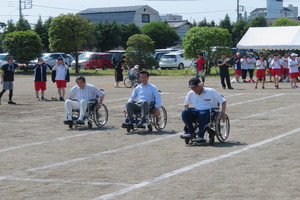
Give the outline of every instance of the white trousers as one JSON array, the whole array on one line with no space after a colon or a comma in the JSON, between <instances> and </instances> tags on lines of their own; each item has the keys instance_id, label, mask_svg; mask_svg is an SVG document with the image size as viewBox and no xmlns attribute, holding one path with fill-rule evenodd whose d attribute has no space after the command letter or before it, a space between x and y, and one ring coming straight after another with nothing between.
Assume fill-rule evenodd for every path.
<instances>
[{"instance_id":1,"label":"white trousers","mask_svg":"<svg viewBox=\"0 0 300 200\"><path fill-rule=\"evenodd\" d=\"M80 113L78 121L79 120L83 120L83 118L86 112L88 104L88 101L84 100L82 100L79 102L70 100L66 100L65 103L65 112L68 120L72 120L72 110L75 109L80 109Z\"/></svg>"}]
</instances>

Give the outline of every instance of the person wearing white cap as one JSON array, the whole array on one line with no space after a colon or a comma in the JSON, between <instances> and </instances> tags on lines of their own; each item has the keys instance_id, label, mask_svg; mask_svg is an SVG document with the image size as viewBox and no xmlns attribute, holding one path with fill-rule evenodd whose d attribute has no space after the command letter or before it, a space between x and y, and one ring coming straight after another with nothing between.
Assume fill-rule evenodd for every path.
<instances>
[{"instance_id":1,"label":"person wearing white cap","mask_svg":"<svg viewBox=\"0 0 300 200\"><path fill-rule=\"evenodd\" d=\"M299 74L298 67L300 66L298 60L296 58L298 55L294 53L293 54L292 52L291 57L288 63L290 75L290 78L291 88L298 88L297 84L296 86L298 76Z\"/></svg>"},{"instance_id":2,"label":"person wearing white cap","mask_svg":"<svg viewBox=\"0 0 300 200\"><path fill-rule=\"evenodd\" d=\"M133 80L137 79L138 80L139 65L136 65L132 68L131 68L128 74L131 80Z\"/></svg>"}]
</instances>

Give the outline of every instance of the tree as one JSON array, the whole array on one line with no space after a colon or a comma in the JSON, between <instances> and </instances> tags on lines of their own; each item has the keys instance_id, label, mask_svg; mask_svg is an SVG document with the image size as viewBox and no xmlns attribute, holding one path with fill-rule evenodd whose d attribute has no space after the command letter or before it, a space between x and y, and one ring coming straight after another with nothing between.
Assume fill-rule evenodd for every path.
<instances>
[{"instance_id":1,"label":"tree","mask_svg":"<svg viewBox=\"0 0 300 200\"><path fill-rule=\"evenodd\" d=\"M230 32L228 33L232 33L232 27L231 23L230 18L228 15L227 13L224 19L220 21L219 27L225 29L226 29Z\"/></svg>"},{"instance_id":2,"label":"tree","mask_svg":"<svg viewBox=\"0 0 300 200\"><path fill-rule=\"evenodd\" d=\"M16 27L12 20L8 20L7 25L4 29L3 33L1 35L0 39L3 40L4 40L6 34L16 31Z\"/></svg>"},{"instance_id":3,"label":"tree","mask_svg":"<svg viewBox=\"0 0 300 200\"><path fill-rule=\"evenodd\" d=\"M275 21L271 26L299 26L300 24L299 22L296 22L290 19L284 18L280 18L276 20Z\"/></svg>"},{"instance_id":4,"label":"tree","mask_svg":"<svg viewBox=\"0 0 300 200\"><path fill-rule=\"evenodd\" d=\"M254 18L248 22L248 26L251 27L267 27L268 25L267 21L264 16L258 16Z\"/></svg>"},{"instance_id":5,"label":"tree","mask_svg":"<svg viewBox=\"0 0 300 200\"><path fill-rule=\"evenodd\" d=\"M47 53L49 50L49 42L48 31L44 25L42 20L40 16L36 24L35 23L34 31L40 36L42 44L43 44L43 48Z\"/></svg>"},{"instance_id":6,"label":"tree","mask_svg":"<svg viewBox=\"0 0 300 200\"><path fill-rule=\"evenodd\" d=\"M126 25L125 24L121 24L120 26L121 32L120 30L121 34L121 38L120 45L121 46L125 49L127 48L126 42L127 42L129 37L136 34L141 34L141 31L139 27L134 23L130 23Z\"/></svg>"},{"instance_id":7,"label":"tree","mask_svg":"<svg viewBox=\"0 0 300 200\"><path fill-rule=\"evenodd\" d=\"M17 62L23 63L27 63L35 58L40 56L42 52L42 45L41 40L38 34L37 34L33 31L30 30L26 31L17 31L10 33L7 34L4 41L3 42L3 46L6 51L15 58Z\"/></svg>"},{"instance_id":8,"label":"tree","mask_svg":"<svg viewBox=\"0 0 300 200\"><path fill-rule=\"evenodd\" d=\"M29 23L25 18L21 17L17 23L16 24L16 31L22 31L31 30L31 27Z\"/></svg>"},{"instance_id":9,"label":"tree","mask_svg":"<svg viewBox=\"0 0 300 200\"><path fill-rule=\"evenodd\" d=\"M245 20L241 19L242 20L239 20L235 23L233 25L232 32L233 42L233 46L237 46L236 45L241 39L247 31L249 27L248 28L248 24Z\"/></svg>"},{"instance_id":10,"label":"tree","mask_svg":"<svg viewBox=\"0 0 300 200\"><path fill-rule=\"evenodd\" d=\"M203 20L198 23L198 27L209 27L210 26L209 22L208 24L206 18L203 19Z\"/></svg>"},{"instance_id":11,"label":"tree","mask_svg":"<svg viewBox=\"0 0 300 200\"><path fill-rule=\"evenodd\" d=\"M97 49L101 51L105 51L118 47L120 43L121 39L120 28L118 24L114 21L115 22L110 23L107 21L105 21L105 23L100 22L100 23L96 25L95 32L96 41L97 41L96 45Z\"/></svg>"},{"instance_id":12,"label":"tree","mask_svg":"<svg viewBox=\"0 0 300 200\"><path fill-rule=\"evenodd\" d=\"M128 38L127 44L126 55L128 58L129 66L138 65L141 67L146 68L151 68L152 66L156 66L157 63L151 55L152 53L153 55L155 51L154 46L154 42L149 36L142 34L136 34Z\"/></svg>"},{"instance_id":13,"label":"tree","mask_svg":"<svg viewBox=\"0 0 300 200\"><path fill-rule=\"evenodd\" d=\"M232 36L227 29L220 28L214 27L194 27L187 32L183 39L183 46L185 53L185 57L188 58L195 58L199 52L203 52L206 54L209 61L210 63L213 59L213 49L211 48L216 48L217 52L217 56L218 55L220 51L224 51L225 50L230 51L230 48L227 48L232 46Z\"/></svg>"},{"instance_id":14,"label":"tree","mask_svg":"<svg viewBox=\"0 0 300 200\"><path fill-rule=\"evenodd\" d=\"M82 50L83 46L89 43L93 43L95 41L93 33L94 33L94 26L92 23L78 15L74 14L68 14L66 15L61 15L52 19L50 26L49 31L50 51L55 51L70 52L74 53L76 62L76 68L75 66L76 73L79 73L78 62L78 51Z\"/></svg>"},{"instance_id":15,"label":"tree","mask_svg":"<svg viewBox=\"0 0 300 200\"><path fill-rule=\"evenodd\" d=\"M174 46L179 39L179 37L175 30L165 23L163 22L152 22L150 23L145 25L141 27L141 29L142 33L150 37L155 43L155 48L164 48L172 46Z\"/></svg>"}]
</instances>

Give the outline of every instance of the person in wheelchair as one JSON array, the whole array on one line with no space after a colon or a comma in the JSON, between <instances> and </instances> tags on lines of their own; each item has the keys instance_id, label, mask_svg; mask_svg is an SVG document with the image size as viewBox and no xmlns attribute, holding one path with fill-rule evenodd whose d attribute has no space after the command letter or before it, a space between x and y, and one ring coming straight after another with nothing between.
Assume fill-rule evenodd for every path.
<instances>
[{"instance_id":1,"label":"person in wheelchair","mask_svg":"<svg viewBox=\"0 0 300 200\"><path fill-rule=\"evenodd\" d=\"M101 105L104 99L104 93L93 85L89 84L86 83L86 80L84 76L77 76L76 81L77 85L71 88L69 95L69 99L65 101L65 111L67 118L64 122L64 124L68 124L72 123L73 119L72 118L72 110L75 109L80 109L80 112L78 120L77 119L76 124L84 124L84 117L87 110L88 105L92 99L93 100L94 100L98 98L98 104L97 106L101 107Z\"/></svg>"},{"instance_id":2,"label":"person in wheelchair","mask_svg":"<svg viewBox=\"0 0 300 200\"><path fill-rule=\"evenodd\" d=\"M206 125L210 122L210 109L216 108L219 105L221 105L221 120L225 121L226 101L216 90L210 88L206 88L201 85L201 81L197 78L193 78L189 80L189 87L191 90L187 95L184 102L184 108L185 108L182 112L182 119L187 129L187 132L180 136L183 139L190 139L194 142L198 142L200 143L205 142L204 136L205 130ZM193 126L193 122L197 120L199 121L199 130L198 137L196 137L195 131ZM189 108L190 104L194 105L194 108Z\"/></svg>"},{"instance_id":3,"label":"person in wheelchair","mask_svg":"<svg viewBox=\"0 0 300 200\"><path fill-rule=\"evenodd\" d=\"M156 116L160 116L160 112L159 109L161 106L161 97L159 92L156 86L148 82L149 80L149 74L147 71L143 70L139 73L139 77L141 84L136 87L133 91L126 105L126 109L128 117L128 122L122 124L122 128L128 128L133 129L134 127L133 123L134 121L134 116L133 118L134 113L141 113L141 120L137 126L137 128L144 128L146 125L147 127L149 108L150 104L154 103L155 101L154 107ZM135 102L136 98L138 100Z\"/></svg>"}]
</instances>

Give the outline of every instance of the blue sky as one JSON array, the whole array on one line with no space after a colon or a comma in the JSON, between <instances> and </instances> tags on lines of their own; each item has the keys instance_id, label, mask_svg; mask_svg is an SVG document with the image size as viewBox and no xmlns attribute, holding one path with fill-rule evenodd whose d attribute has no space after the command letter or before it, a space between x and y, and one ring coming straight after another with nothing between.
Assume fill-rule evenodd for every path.
<instances>
[{"instance_id":1,"label":"blue sky","mask_svg":"<svg viewBox=\"0 0 300 200\"><path fill-rule=\"evenodd\" d=\"M50 16L54 17L60 14L75 13L79 12L87 8L104 7L129 6L138 5L148 5L157 10L161 14L175 14L182 15L184 20L186 19L192 22L194 19L197 23L205 18L209 21L214 20L217 24L227 13L234 22L236 19L236 10L237 0L86 0L82 1L70 0L32 0L32 9L23 10L23 14L30 23L36 23L37 20L40 14L43 20ZM18 4L19 0L0 0L0 22L7 22L7 20L11 19L16 22L18 19L19 13ZM266 0L240 0L240 5L243 5L248 13L258 7L266 7ZM300 0L284 0L284 6L288 6L290 4L300 7ZM25 2L29 0L21 0Z\"/></svg>"}]
</instances>

